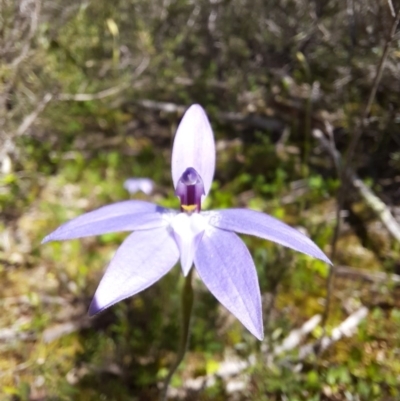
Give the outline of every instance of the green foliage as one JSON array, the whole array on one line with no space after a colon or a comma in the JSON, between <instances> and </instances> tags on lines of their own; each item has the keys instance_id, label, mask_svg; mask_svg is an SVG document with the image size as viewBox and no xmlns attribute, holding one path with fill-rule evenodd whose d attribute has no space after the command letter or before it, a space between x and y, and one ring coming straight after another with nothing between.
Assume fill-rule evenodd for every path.
<instances>
[{"instance_id":1,"label":"green foliage","mask_svg":"<svg viewBox=\"0 0 400 401\"><path fill-rule=\"evenodd\" d=\"M178 208L170 177L170 149L179 114L146 109L138 103L145 98L187 105L197 101L205 106L215 129L218 152L216 179L203 208L250 207L270 214L306 231L328 254L334 227L335 199L339 185L335 169L311 137L307 124L319 122L322 114L339 129L333 133L339 151L343 151L370 88L373 67L381 50L387 18L377 1L361 2L353 26L344 2L333 0L317 11L311 1L192 1L130 0L74 2L42 2L42 14L28 53L16 69L12 65L24 45L29 29L13 29L28 17L10 0L3 1L0 79L0 120L11 150L0 149L0 281L2 285L0 304L0 392L9 400L152 400L158 397L157 383L164 377L175 355L179 330L180 274L178 267L147 291L119 303L90 321L85 313L106 265L127 234L121 233L40 246L41 239L60 224L80 214L112 202L131 198L121 184L129 177L151 177L157 185L154 195L135 194L135 198L153 201L165 207ZM263 298L266 338L261 347L197 280L196 298L189 353L172 384L179 388L190 378L214 374L227 356L246 361L251 354L258 362L246 371L247 380L238 398L251 400L369 401L394 400L400 397L399 383L400 308L396 283L360 281L340 276L336 278L327 330L328 334L362 303L372 311L351 337L344 338L323 353L298 362L297 348L266 363L266 345L272 350L313 315L324 312L328 268L320 262L260 239L245 237L245 241L254 257ZM370 122L353 164L382 192L382 199L396 198L400 155L398 151L398 52L392 52L382 80ZM398 264L399 248L378 230L379 242L372 247L374 216L367 216L358 226L347 220L338 243L338 261L345 266L392 273ZM285 122L285 130L271 130L220 120L220 111L275 118ZM226 380L219 378L196 396L200 400L238 399L228 391ZM24 134L14 134L47 92L55 97ZM73 100L76 94L98 94L110 88L123 88L111 96ZM299 345L320 340L323 329L318 325ZM358 31L354 38L349 37L349 25ZM371 237L369 242L359 234L364 230Z\"/></svg>"}]
</instances>

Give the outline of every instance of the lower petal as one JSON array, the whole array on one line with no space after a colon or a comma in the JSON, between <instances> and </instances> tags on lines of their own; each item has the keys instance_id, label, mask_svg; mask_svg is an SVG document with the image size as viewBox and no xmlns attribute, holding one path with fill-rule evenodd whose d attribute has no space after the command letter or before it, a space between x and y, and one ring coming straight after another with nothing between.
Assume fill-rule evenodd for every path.
<instances>
[{"instance_id":1,"label":"lower petal","mask_svg":"<svg viewBox=\"0 0 400 401\"><path fill-rule=\"evenodd\" d=\"M138 231L128 236L117 251L114 257L110 263L98 287L89 309L89 315L93 315L108 307L149 287L167 273L176 263L179 257L179 252L174 239L166 228L160 228L152 230Z\"/></svg>"},{"instance_id":2,"label":"lower petal","mask_svg":"<svg viewBox=\"0 0 400 401\"><path fill-rule=\"evenodd\" d=\"M205 232L195 255L195 266L203 282L217 299L224 306L241 321L244 326L259 340L263 340L263 330L261 298L256 270L249 251L241 239L234 233L209 227Z\"/></svg>"}]
</instances>

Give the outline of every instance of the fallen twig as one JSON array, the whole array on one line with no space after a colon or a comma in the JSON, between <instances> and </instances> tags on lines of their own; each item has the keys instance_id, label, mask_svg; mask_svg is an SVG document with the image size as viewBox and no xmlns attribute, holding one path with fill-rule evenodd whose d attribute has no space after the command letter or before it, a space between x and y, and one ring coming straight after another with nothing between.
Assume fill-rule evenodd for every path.
<instances>
[{"instance_id":1,"label":"fallen twig","mask_svg":"<svg viewBox=\"0 0 400 401\"><path fill-rule=\"evenodd\" d=\"M236 377L247 369L256 365L257 359L253 353L247 360L241 360L230 356L220 363L219 369L215 373L193 379L186 380L183 387L178 389L169 388L168 396L186 399L187 393L199 391L204 388L210 387L216 383L218 378L226 381L226 392L231 393L239 391L246 387L247 380L249 379L245 376ZM318 341L313 343L304 345L299 348L298 356L295 361L291 358L277 361L279 363L297 363L303 360L311 354L318 352L320 349L325 350L341 339L347 337L351 337L355 332L357 328L367 315L369 310L365 307L362 307L347 317L343 322L333 329L330 336L325 336ZM321 320L321 315L315 315L303 324L300 328L292 330L282 342L282 343L270 351L266 350L267 363L272 365L278 356L296 349L305 338L309 334L318 326Z\"/></svg>"},{"instance_id":2,"label":"fallen twig","mask_svg":"<svg viewBox=\"0 0 400 401\"><path fill-rule=\"evenodd\" d=\"M388 284L393 283L397 284L400 283L400 275L394 274L389 274L384 272L378 271L373 271L346 266L336 265L336 276L346 277L367 281L373 283L383 283Z\"/></svg>"},{"instance_id":3,"label":"fallen twig","mask_svg":"<svg viewBox=\"0 0 400 401\"><path fill-rule=\"evenodd\" d=\"M347 167L347 178L349 182L357 191L366 204L368 205L391 235L395 239L400 242L400 226L385 203L376 196L371 189L366 186L353 170L349 167ZM324 150L328 152L334 161L335 165L340 165L342 161L340 153L335 149L337 148L331 146L331 144L324 134L320 129L314 129L312 132L314 137L318 140L324 149Z\"/></svg>"},{"instance_id":4,"label":"fallen twig","mask_svg":"<svg viewBox=\"0 0 400 401\"><path fill-rule=\"evenodd\" d=\"M309 334L317 327L321 320L321 315L317 314L303 324L299 329L295 329L290 332L288 336L284 339L282 343L274 348L272 355L275 357L281 354L292 350L296 348L307 335Z\"/></svg>"},{"instance_id":5,"label":"fallen twig","mask_svg":"<svg viewBox=\"0 0 400 401\"><path fill-rule=\"evenodd\" d=\"M259 129L274 131L282 131L285 125L285 123L279 119L274 117L261 116L253 114L248 115L236 112L219 112L215 115L220 121L225 123L242 124ZM137 101L136 103L145 108L160 111L167 113L176 113L183 114L187 107L186 106L168 102L160 102L146 99Z\"/></svg>"},{"instance_id":6,"label":"fallen twig","mask_svg":"<svg viewBox=\"0 0 400 401\"><path fill-rule=\"evenodd\" d=\"M400 226L385 203L378 198L372 191L372 190L365 185L362 180L357 177L354 172L350 178L354 187L358 190L358 192L361 196L365 202L372 210L386 228L393 238L400 242Z\"/></svg>"},{"instance_id":7,"label":"fallen twig","mask_svg":"<svg viewBox=\"0 0 400 401\"><path fill-rule=\"evenodd\" d=\"M54 341L64 336L80 330L91 326L91 322L90 318L86 316L78 320L66 322L50 327L44 330L42 335L42 339L44 343L49 343Z\"/></svg>"},{"instance_id":8,"label":"fallen twig","mask_svg":"<svg viewBox=\"0 0 400 401\"><path fill-rule=\"evenodd\" d=\"M62 101L76 101L80 102L98 100L114 95L119 93L125 89L127 89L130 85L129 83L125 83L120 85L110 88L104 90L96 93L90 94L85 93L77 94L59 94L56 99Z\"/></svg>"},{"instance_id":9,"label":"fallen twig","mask_svg":"<svg viewBox=\"0 0 400 401\"><path fill-rule=\"evenodd\" d=\"M361 122L354 131L346 152L346 157L343 164L337 165L339 179L341 180L341 184L338 193L336 212L336 223L331 243L331 260L334 261L336 256L337 246L341 224L340 214L344 204L347 193L349 183L348 178L353 178L353 187L355 174L351 172L351 166L354 154L362 134L368 123L368 119L383 72L392 42L396 33L396 30L400 20L400 8L392 19L388 37L386 38L384 48L378 64L370 93L368 99L361 117ZM380 199L369 196L363 200L370 203L371 208L376 211L381 220L387 227L390 233L398 240L400 231L392 230L396 226L396 222L390 212L385 210L376 209L376 205L381 203L373 201ZM327 280L327 293L322 325L324 331L329 317L332 291L335 272L335 266L331 265L329 269L329 274ZM389 1L389 7L393 16L394 12L392 3ZM332 139L332 146L335 152L337 150ZM360 191L361 196L365 196L365 190L362 194ZM360 190L360 186L354 186ZM371 191L370 195L373 195Z\"/></svg>"},{"instance_id":10,"label":"fallen twig","mask_svg":"<svg viewBox=\"0 0 400 401\"><path fill-rule=\"evenodd\" d=\"M353 313L338 326L332 330L332 334L329 336L324 336L318 341L312 344L307 344L301 347L300 346L298 357L300 360L304 360L308 356L316 352L320 352L325 350L335 343L341 339L345 337L351 337L355 332L360 323L365 319L368 314L368 309L364 306Z\"/></svg>"}]
</instances>

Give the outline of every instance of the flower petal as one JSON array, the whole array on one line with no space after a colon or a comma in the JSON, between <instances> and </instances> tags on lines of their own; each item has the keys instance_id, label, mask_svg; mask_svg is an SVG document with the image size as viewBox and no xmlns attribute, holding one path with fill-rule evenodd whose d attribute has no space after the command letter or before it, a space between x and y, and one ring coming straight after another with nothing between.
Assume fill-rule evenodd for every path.
<instances>
[{"instance_id":1,"label":"flower petal","mask_svg":"<svg viewBox=\"0 0 400 401\"><path fill-rule=\"evenodd\" d=\"M171 225L176 242L180 251L180 257L181 265L184 276L187 276L193 264L194 257L198 244L202 237L207 224L203 216L197 213L190 215L184 213L180 213L172 219Z\"/></svg>"},{"instance_id":2,"label":"flower petal","mask_svg":"<svg viewBox=\"0 0 400 401\"><path fill-rule=\"evenodd\" d=\"M206 196L209 191L211 186L215 168L215 144L212 129L204 109L199 104L194 104L185 113L178 127L175 137L172 154L172 161L171 163L174 186L176 188L179 180L186 169L190 167L194 168L201 177L203 182Z\"/></svg>"},{"instance_id":3,"label":"flower petal","mask_svg":"<svg viewBox=\"0 0 400 401\"><path fill-rule=\"evenodd\" d=\"M321 260L329 264L333 264L314 242L309 238L297 230L278 220L264 213L246 209L225 209L227 210L213 211L210 215L209 223L218 228L235 232L257 236L277 243Z\"/></svg>"},{"instance_id":4,"label":"flower petal","mask_svg":"<svg viewBox=\"0 0 400 401\"><path fill-rule=\"evenodd\" d=\"M98 287L89 309L89 315L93 315L110 306L147 288L167 273L176 263L179 257L179 252L174 239L166 227L152 230L138 231L128 236L117 251L114 257L110 263Z\"/></svg>"},{"instance_id":5,"label":"flower petal","mask_svg":"<svg viewBox=\"0 0 400 401\"><path fill-rule=\"evenodd\" d=\"M64 224L43 239L42 243L55 240L65 240L108 233L120 231L129 231L159 227L168 224L163 217L163 214L172 212L168 210L151 203L142 201L129 200L108 205L80 216Z\"/></svg>"},{"instance_id":6,"label":"flower petal","mask_svg":"<svg viewBox=\"0 0 400 401\"><path fill-rule=\"evenodd\" d=\"M260 291L255 267L249 251L240 238L234 233L217 229L209 226L204 234L195 254L195 265L199 275L212 294L233 314L237 317L248 330L261 341L263 338L263 327Z\"/></svg>"}]
</instances>

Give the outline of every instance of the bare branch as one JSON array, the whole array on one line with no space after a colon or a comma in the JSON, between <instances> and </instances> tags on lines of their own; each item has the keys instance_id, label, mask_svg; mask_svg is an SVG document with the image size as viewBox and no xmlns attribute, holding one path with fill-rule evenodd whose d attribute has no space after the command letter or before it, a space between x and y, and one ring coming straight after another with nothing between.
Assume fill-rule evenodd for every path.
<instances>
[{"instance_id":1,"label":"bare branch","mask_svg":"<svg viewBox=\"0 0 400 401\"><path fill-rule=\"evenodd\" d=\"M397 26L399 25L400 19L400 9L399 9L396 16L393 19L389 35L385 43L383 51L376 73L371 91L362 118L362 125L366 124L366 120L370 114L372 105L375 99L377 90L382 77L383 70L389 53L390 47L396 33ZM353 153L361 135L362 131L360 129L353 137L348 151L350 158Z\"/></svg>"},{"instance_id":2,"label":"bare branch","mask_svg":"<svg viewBox=\"0 0 400 401\"><path fill-rule=\"evenodd\" d=\"M30 26L29 33L25 40L21 51L18 57L14 59L12 63L11 62L11 67L15 69L26 57L30 49L32 40L38 28L39 16L41 8L41 0L35 0L35 9L32 14Z\"/></svg>"},{"instance_id":3,"label":"bare branch","mask_svg":"<svg viewBox=\"0 0 400 401\"><path fill-rule=\"evenodd\" d=\"M47 93L44 97L41 102L39 102L34 111L24 118L23 122L19 126L16 131L16 136L20 136L24 135L26 131L27 131L37 118L43 111L46 107L53 97L53 95L49 93Z\"/></svg>"},{"instance_id":4,"label":"bare branch","mask_svg":"<svg viewBox=\"0 0 400 401\"><path fill-rule=\"evenodd\" d=\"M392 1L393 0L387 0L390 11L393 18L395 18L396 15Z\"/></svg>"},{"instance_id":5,"label":"bare branch","mask_svg":"<svg viewBox=\"0 0 400 401\"><path fill-rule=\"evenodd\" d=\"M132 86L132 81L137 78L146 70L148 66L150 61L150 57L144 57L138 66L135 70L132 77L129 82L125 82L121 84L114 87L109 88L99 92L91 94L59 94L56 99L62 101L90 101L103 99L107 97L115 95L127 89Z\"/></svg>"}]
</instances>

